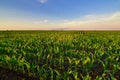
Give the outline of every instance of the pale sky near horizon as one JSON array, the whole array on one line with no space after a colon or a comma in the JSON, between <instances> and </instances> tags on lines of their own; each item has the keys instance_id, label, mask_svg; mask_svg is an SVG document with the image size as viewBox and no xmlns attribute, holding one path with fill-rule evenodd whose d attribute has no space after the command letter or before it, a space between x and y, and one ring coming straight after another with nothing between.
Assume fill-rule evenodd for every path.
<instances>
[{"instance_id":1,"label":"pale sky near horizon","mask_svg":"<svg viewBox=\"0 0 120 80\"><path fill-rule=\"evenodd\" d=\"M60 30L120 30L120 0L1 0L0 3L0 30L57 30L55 29Z\"/></svg>"}]
</instances>

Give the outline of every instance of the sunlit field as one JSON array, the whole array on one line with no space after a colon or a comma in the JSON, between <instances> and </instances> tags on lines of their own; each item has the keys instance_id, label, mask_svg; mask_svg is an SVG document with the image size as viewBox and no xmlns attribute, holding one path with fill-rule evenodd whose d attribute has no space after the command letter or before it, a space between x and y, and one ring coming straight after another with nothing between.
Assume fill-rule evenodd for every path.
<instances>
[{"instance_id":1,"label":"sunlit field","mask_svg":"<svg viewBox=\"0 0 120 80\"><path fill-rule=\"evenodd\" d=\"M0 31L0 79L4 80L9 80L9 78L12 80L27 80L25 79L34 80L96 80L120 80L120 31Z\"/></svg>"}]
</instances>

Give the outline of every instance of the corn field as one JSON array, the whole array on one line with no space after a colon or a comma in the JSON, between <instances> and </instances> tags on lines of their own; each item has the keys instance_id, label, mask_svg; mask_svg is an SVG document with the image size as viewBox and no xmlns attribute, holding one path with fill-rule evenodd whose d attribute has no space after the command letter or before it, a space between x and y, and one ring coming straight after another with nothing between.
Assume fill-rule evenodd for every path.
<instances>
[{"instance_id":1,"label":"corn field","mask_svg":"<svg viewBox=\"0 0 120 80\"><path fill-rule=\"evenodd\" d=\"M120 80L120 31L0 31L0 79L4 79L6 80L11 78L11 80L17 80L17 78L13 77L6 76L2 74L2 70L4 69L10 71L8 70L15 72L19 75L21 74L23 75L25 80L28 78L31 78L31 80Z\"/></svg>"}]
</instances>

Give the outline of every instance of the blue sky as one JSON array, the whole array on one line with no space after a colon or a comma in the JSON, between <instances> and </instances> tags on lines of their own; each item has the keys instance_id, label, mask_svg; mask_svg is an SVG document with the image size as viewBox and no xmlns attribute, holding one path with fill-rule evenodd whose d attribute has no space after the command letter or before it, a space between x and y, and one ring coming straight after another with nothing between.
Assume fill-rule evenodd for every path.
<instances>
[{"instance_id":1,"label":"blue sky","mask_svg":"<svg viewBox=\"0 0 120 80\"><path fill-rule=\"evenodd\" d=\"M119 20L120 20L118 17L120 16L120 0L1 0L0 3L0 30L8 29L12 30L23 29L81 29L93 29L91 30L98 29L120 29L120 24ZM115 23L111 24L111 21ZM104 27L101 27L102 26Z\"/></svg>"}]
</instances>

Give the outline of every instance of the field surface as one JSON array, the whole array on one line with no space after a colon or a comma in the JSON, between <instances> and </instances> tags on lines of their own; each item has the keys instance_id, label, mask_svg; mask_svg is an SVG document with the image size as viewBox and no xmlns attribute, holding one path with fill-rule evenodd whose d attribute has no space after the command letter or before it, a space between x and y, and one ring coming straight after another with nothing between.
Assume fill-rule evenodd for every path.
<instances>
[{"instance_id":1,"label":"field surface","mask_svg":"<svg viewBox=\"0 0 120 80\"><path fill-rule=\"evenodd\" d=\"M120 31L0 31L0 79L3 80L96 80L120 80Z\"/></svg>"}]
</instances>

